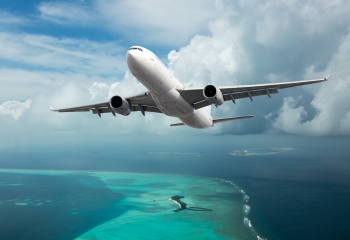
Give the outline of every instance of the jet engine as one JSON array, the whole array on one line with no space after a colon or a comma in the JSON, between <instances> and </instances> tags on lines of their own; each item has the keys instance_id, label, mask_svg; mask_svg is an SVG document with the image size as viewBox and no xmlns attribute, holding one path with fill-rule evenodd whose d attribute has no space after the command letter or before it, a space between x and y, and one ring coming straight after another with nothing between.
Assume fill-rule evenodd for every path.
<instances>
[{"instance_id":1,"label":"jet engine","mask_svg":"<svg viewBox=\"0 0 350 240\"><path fill-rule=\"evenodd\" d=\"M109 104L113 111L119 114L126 116L128 116L131 112L130 106L128 102L123 98L119 96L113 96L110 100Z\"/></svg>"},{"instance_id":2,"label":"jet engine","mask_svg":"<svg viewBox=\"0 0 350 240\"><path fill-rule=\"evenodd\" d=\"M203 90L203 94L204 96L207 101L218 106L223 104L224 100L222 93L218 88L212 85L207 85Z\"/></svg>"}]
</instances>

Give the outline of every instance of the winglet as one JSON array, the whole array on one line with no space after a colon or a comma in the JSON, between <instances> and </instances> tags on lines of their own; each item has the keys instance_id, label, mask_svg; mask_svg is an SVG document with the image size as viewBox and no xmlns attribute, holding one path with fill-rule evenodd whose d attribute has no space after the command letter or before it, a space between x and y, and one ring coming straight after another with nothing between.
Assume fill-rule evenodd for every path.
<instances>
[{"instance_id":1,"label":"winglet","mask_svg":"<svg viewBox=\"0 0 350 240\"><path fill-rule=\"evenodd\" d=\"M331 77L332 73L325 78L323 79L326 81Z\"/></svg>"},{"instance_id":2,"label":"winglet","mask_svg":"<svg viewBox=\"0 0 350 240\"><path fill-rule=\"evenodd\" d=\"M51 111L54 111L52 107L50 106Z\"/></svg>"}]
</instances>

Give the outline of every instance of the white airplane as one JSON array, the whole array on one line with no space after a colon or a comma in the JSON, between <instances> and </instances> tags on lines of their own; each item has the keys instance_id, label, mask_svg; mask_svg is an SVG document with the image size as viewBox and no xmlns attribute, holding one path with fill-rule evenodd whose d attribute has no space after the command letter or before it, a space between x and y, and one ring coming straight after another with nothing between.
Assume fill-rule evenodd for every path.
<instances>
[{"instance_id":1,"label":"white airplane","mask_svg":"<svg viewBox=\"0 0 350 240\"><path fill-rule=\"evenodd\" d=\"M126 116L135 111L140 111L143 115L147 112L163 113L168 116L176 117L180 119L181 123L172 124L169 126L181 126L186 125L195 128L202 129L212 127L217 123L228 121L254 117L254 115L216 119L213 119L211 115L211 105L213 104L217 107L230 99L235 104L237 99L248 98L252 101L254 96L267 95L270 99L272 94L278 93L279 89L327 81L330 76L320 79L268 84L247 85L218 87L210 84L204 87L198 88L187 88L172 74L158 57L148 49L138 46L132 46L127 53L127 64L132 74L150 91L134 96L124 98L120 96L114 96L107 102L70 108L50 110L58 112L87 112L91 111L100 117L104 113L120 114Z\"/></svg>"}]
</instances>

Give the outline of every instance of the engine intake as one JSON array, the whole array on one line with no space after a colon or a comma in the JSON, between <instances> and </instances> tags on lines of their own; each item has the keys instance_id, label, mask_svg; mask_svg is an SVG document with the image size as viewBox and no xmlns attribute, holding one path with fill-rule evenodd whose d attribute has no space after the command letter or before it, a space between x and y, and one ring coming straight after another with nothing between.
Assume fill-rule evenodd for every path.
<instances>
[{"instance_id":1,"label":"engine intake","mask_svg":"<svg viewBox=\"0 0 350 240\"><path fill-rule=\"evenodd\" d=\"M212 85L207 85L203 90L203 94L206 100L211 103L217 105L222 105L224 101L224 100L221 90L216 87Z\"/></svg>"},{"instance_id":2,"label":"engine intake","mask_svg":"<svg viewBox=\"0 0 350 240\"><path fill-rule=\"evenodd\" d=\"M131 111L129 103L123 98L119 96L113 96L110 100L109 104L110 104L111 109L115 112L122 115L127 116L131 113Z\"/></svg>"}]
</instances>

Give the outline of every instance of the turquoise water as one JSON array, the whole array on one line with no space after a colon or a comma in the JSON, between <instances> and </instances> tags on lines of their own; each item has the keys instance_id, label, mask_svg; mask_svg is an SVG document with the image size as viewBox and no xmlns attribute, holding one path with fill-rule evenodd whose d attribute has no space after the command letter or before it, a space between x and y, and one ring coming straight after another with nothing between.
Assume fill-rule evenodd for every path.
<instances>
[{"instance_id":1,"label":"turquoise water","mask_svg":"<svg viewBox=\"0 0 350 240\"><path fill-rule=\"evenodd\" d=\"M159 174L141 174L118 172L82 172L60 171L24 170L0 170L0 173L12 173L30 175L44 175L48 178L58 176L67 176L75 178L86 187L93 190L89 194L99 194L99 189L107 188L118 196L109 208L110 214L117 209L124 209L116 214L109 215L109 219L92 227L80 234L76 239L197 239L257 239L244 224L243 220L244 214L243 210L242 193L231 184L217 179L181 175ZM33 202L29 191L27 195L12 201L18 207L25 208L34 204L38 204L35 211L40 211L41 206L56 204L54 199L41 200L39 203ZM213 211L194 211L186 210L178 212L172 212L179 206L168 198L175 195L185 196L183 201L191 207L209 208ZM90 214L89 211L80 211L84 206L84 200L78 206L73 205L65 219L69 219ZM95 205L96 209L103 208L102 212L95 211L93 218L102 218L109 210ZM50 182L52 189L61 182ZM46 221L58 221L54 215ZM86 177L97 179L93 181L86 181ZM11 187L16 189L16 183ZM63 217L59 221L66 221ZM96 180L102 183L97 185ZM14 183L1 183L5 185ZM83 199L87 197L86 193Z\"/></svg>"}]
</instances>

